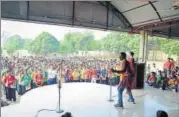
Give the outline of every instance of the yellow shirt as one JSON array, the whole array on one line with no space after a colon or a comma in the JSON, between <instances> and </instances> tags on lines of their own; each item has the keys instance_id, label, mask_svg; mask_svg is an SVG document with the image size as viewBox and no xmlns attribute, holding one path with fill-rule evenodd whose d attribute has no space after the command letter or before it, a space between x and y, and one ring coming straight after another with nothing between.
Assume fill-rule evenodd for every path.
<instances>
[{"instance_id":1,"label":"yellow shirt","mask_svg":"<svg viewBox=\"0 0 179 117\"><path fill-rule=\"evenodd\" d=\"M37 75L37 72L32 72L32 79L35 80L35 76Z\"/></svg>"},{"instance_id":2,"label":"yellow shirt","mask_svg":"<svg viewBox=\"0 0 179 117\"><path fill-rule=\"evenodd\" d=\"M85 79L85 70L82 70L81 73L81 79Z\"/></svg>"},{"instance_id":3,"label":"yellow shirt","mask_svg":"<svg viewBox=\"0 0 179 117\"><path fill-rule=\"evenodd\" d=\"M76 70L72 73L73 77L73 80L78 80L78 72Z\"/></svg>"},{"instance_id":4,"label":"yellow shirt","mask_svg":"<svg viewBox=\"0 0 179 117\"><path fill-rule=\"evenodd\" d=\"M121 73L120 76L120 82L124 79L126 74L125 73ZM121 63L120 70L122 70L122 67L124 66L122 66L125 61L124 59Z\"/></svg>"},{"instance_id":5,"label":"yellow shirt","mask_svg":"<svg viewBox=\"0 0 179 117\"><path fill-rule=\"evenodd\" d=\"M170 79L168 82L169 85L174 86L175 84L175 80L174 79Z\"/></svg>"}]
</instances>

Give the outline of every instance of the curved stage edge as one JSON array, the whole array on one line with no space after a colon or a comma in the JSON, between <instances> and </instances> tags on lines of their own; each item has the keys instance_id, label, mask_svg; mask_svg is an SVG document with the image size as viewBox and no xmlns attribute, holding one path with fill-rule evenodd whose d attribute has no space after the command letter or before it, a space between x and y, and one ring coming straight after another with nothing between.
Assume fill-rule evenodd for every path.
<instances>
[{"instance_id":1,"label":"curved stage edge","mask_svg":"<svg viewBox=\"0 0 179 117\"><path fill-rule=\"evenodd\" d=\"M124 109L117 109L113 106L117 101L117 87L112 87L112 96L115 102L109 102L109 91L110 89L108 85L95 84L91 83L66 83L62 84L61 95L61 108L66 112L71 112L74 117L156 117L157 110L163 110L168 113L170 117L178 117L179 113L179 93L168 91L163 91L159 89L149 88L151 87L145 87L145 89L135 90L132 91L136 102L136 104L132 104L127 102L128 97L125 90L123 98L124 102ZM20 103L1 108L1 117L13 117L14 115L17 117L35 117L38 110L43 109L56 109L58 102L58 90L57 85L52 85L50 86L46 86L31 90L21 97ZM55 112L42 111L38 117L59 117L59 114ZM60 114L61 115L64 113Z\"/></svg>"}]
</instances>

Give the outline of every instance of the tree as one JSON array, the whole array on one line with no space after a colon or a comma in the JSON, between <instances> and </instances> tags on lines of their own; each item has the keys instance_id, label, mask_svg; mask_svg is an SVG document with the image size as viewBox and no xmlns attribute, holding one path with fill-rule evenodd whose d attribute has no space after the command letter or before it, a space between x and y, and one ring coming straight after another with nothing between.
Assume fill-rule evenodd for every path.
<instances>
[{"instance_id":1,"label":"tree","mask_svg":"<svg viewBox=\"0 0 179 117\"><path fill-rule=\"evenodd\" d=\"M4 45L4 43L10 36L11 35L7 32L3 30L1 32L1 44Z\"/></svg>"},{"instance_id":2,"label":"tree","mask_svg":"<svg viewBox=\"0 0 179 117\"><path fill-rule=\"evenodd\" d=\"M32 41L31 39L24 39L24 42L23 49L28 50L29 50L30 46L30 45Z\"/></svg>"},{"instance_id":3,"label":"tree","mask_svg":"<svg viewBox=\"0 0 179 117\"><path fill-rule=\"evenodd\" d=\"M94 38L94 36L92 32L86 32L83 37L80 41L80 50L88 51L89 50L94 50L94 49L93 46L94 48L93 44L95 43Z\"/></svg>"},{"instance_id":4,"label":"tree","mask_svg":"<svg viewBox=\"0 0 179 117\"><path fill-rule=\"evenodd\" d=\"M80 42L84 36L84 34L79 32L71 32L66 34L62 43L63 43L63 48L60 49L63 49L64 52L73 53L71 52L76 52L80 50Z\"/></svg>"},{"instance_id":5,"label":"tree","mask_svg":"<svg viewBox=\"0 0 179 117\"><path fill-rule=\"evenodd\" d=\"M95 42L96 43L94 40L94 35L90 32L85 33L75 32L69 32L71 33L67 33L64 38L65 39L61 41L61 45L60 50L61 53L70 53L77 52L81 50L86 51L90 50L94 50L95 47L93 46Z\"/></svg>"},{"instance_id":6,"label":"tree","mask_svg":"<svg viewBox=\"0 0 179 117\"><path fill-rule=\"evenodd\" d=\"M109 34L101 40L102 42L102 50L113 51L117 52L128 51L133 51L137 57L139 53L139 48L138 44L139 46L140 36L138 35L129 35L126 33L113 32Z\"/></svg>"},{"instance_id":7,"label":"tree","mask_svg":"<svg viewBox=\"0 0 179 117\"><path fill-rule=\"evenodd\" d=\"M30 44L28 50L33 53L38 54L47 54L57 52L59 51L59 47L60 45L57 39L53 36L47 32L43 32L37 36Z\"/></svg>"},{"instance_id":8,"label":"tree","mask_svg":"<svg viewBox=\"0 0 179 117\"><path fill-rule=\"evenodd\" d=\"M19 35L16 35L12 36L5 41L3 48L6 49L9 54L11 54L15 51L23 48L24 42L24 41Z\"/></svg>"},{"instance_id":9,"label":"tree","mask_svg":"<svg viewBox=\"0 0 179 117\"><path fill-rule=\"evenodd\" d=\"M178 40L166 39L158 37L152 37L151 39L150 37L149 44L151 40L152 41L155 43L157 43L158 48L162 51L170 56L172 55L176 55L179 56L179 41Z\"/></svg>"}]
</instances>

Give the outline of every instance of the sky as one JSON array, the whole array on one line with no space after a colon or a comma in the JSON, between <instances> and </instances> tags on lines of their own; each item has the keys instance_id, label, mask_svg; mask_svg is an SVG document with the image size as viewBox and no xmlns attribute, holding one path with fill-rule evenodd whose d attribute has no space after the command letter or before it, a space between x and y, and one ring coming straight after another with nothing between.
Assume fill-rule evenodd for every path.
<instances>
[{"instance_id":1,"label":"sky","mask_svg":"<svg viewBox=\"0 0 179 117\"><path fill-rule=\"evenodd\" d=\"M106 31L96 30L87 29L83 28L77 28L71 27L59 26L51 25L41 24L31 23L23 22L13 21L5 20L1 20L1 35L2 33L2 32L6 32L10 34L11 35L19 35L24 38L34 39L36 37L43 31L48 32L58 39L59 40L63 39L64 35L69 32L85 32L89 31L93 32L94 35L96 39L100 39L104 37L105 36L111 32Z\"/></svg>"}]
</instances>

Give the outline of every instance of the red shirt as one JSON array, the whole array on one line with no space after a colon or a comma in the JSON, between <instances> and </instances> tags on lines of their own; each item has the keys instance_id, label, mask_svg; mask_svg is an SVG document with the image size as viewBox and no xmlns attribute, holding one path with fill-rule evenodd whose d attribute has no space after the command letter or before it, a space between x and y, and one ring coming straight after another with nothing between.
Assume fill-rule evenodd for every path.
<instances>
[{"instance_id":1,"label":"red shirt","mask_svg":"<svg viewBox=\"0 0 179 117\"><path fill-rule=\"evenodd\" d=\"M35 76L35 80L37 85L41 85L43 80L42 74L38 74Z\"/></svg>"},{"instance_id":2,"label":"red shirt","mask_svg":"<svg viewBox=\"0 0 179 117\"><path fill-rule=\"evenodd\" d=\"M73 80L73 76L71 70L69 73L70 80Z\"/></svg>"},{"instance_id":3,"label":"red shirt","mask_svg":"<svg viewBox=\"0 0 179 117\"><path fill-rule=\"evenodd\" d=\"M16 80L14 76L12 75L6 75L5 78L4 83L5 81L5 85L6 83L8 87L12 86L15 82Z\"/></svg>"},{"instance_id":4,"label":"red shirt","mask_svg":"<svg viewBox=\"0 0 179 117\"><path fill-rule=\"evenodd\" d=\"M134 61L135 60L131 57L128 62L129 62L130 67L133 73L135 73Z\"/></svg>"},{"instance_id":5,"label":"red shirt","mask_svg":"<svg viewBox=\"0 0 179 117\"><path fill-rule=\"evenodd\" d=\"M108 70L108 75L110 78L113 74L114 73L110 70Z\"/></svg>"},{"instance_id":6,"label":"red shirt","mask_svg":"<svg viewBox=\"0 0 179 117\"><path fill-rule=\"evenodd\" d=\"M96 75L96 70L91 70L91 74L94 75Z\"/></svg>"},{"instance_id":7,"label":"red shirt","mask_svg":"<svg viewBox=\"0 0 179 117\"><path fill-rule=\"evenodd\" d=\"M154 76L150 76L149 79L149 81L154 82L155 82L156 78Z\"/></svg>"},{"instance_id":8,"label":"red shirt","mask_svg":"<svg viewBox=\"0 0 179 117\"><path fill-rule=\"evenodd\" d=\"M92 74L91 71L92 70L88 70L85 72L87 79L91 79Z\"/></svg>"},{"instance_id":9,"label":"red shirt","mask_svg":"<svg viewBox=\"0 0 179 117\"><path fill-rule=\"evenodd\" d=\"M170 61L166 61L164 64L164 68L167 69L171 69L171 65L172 65Z\"/></svg>"}]
</instances>

